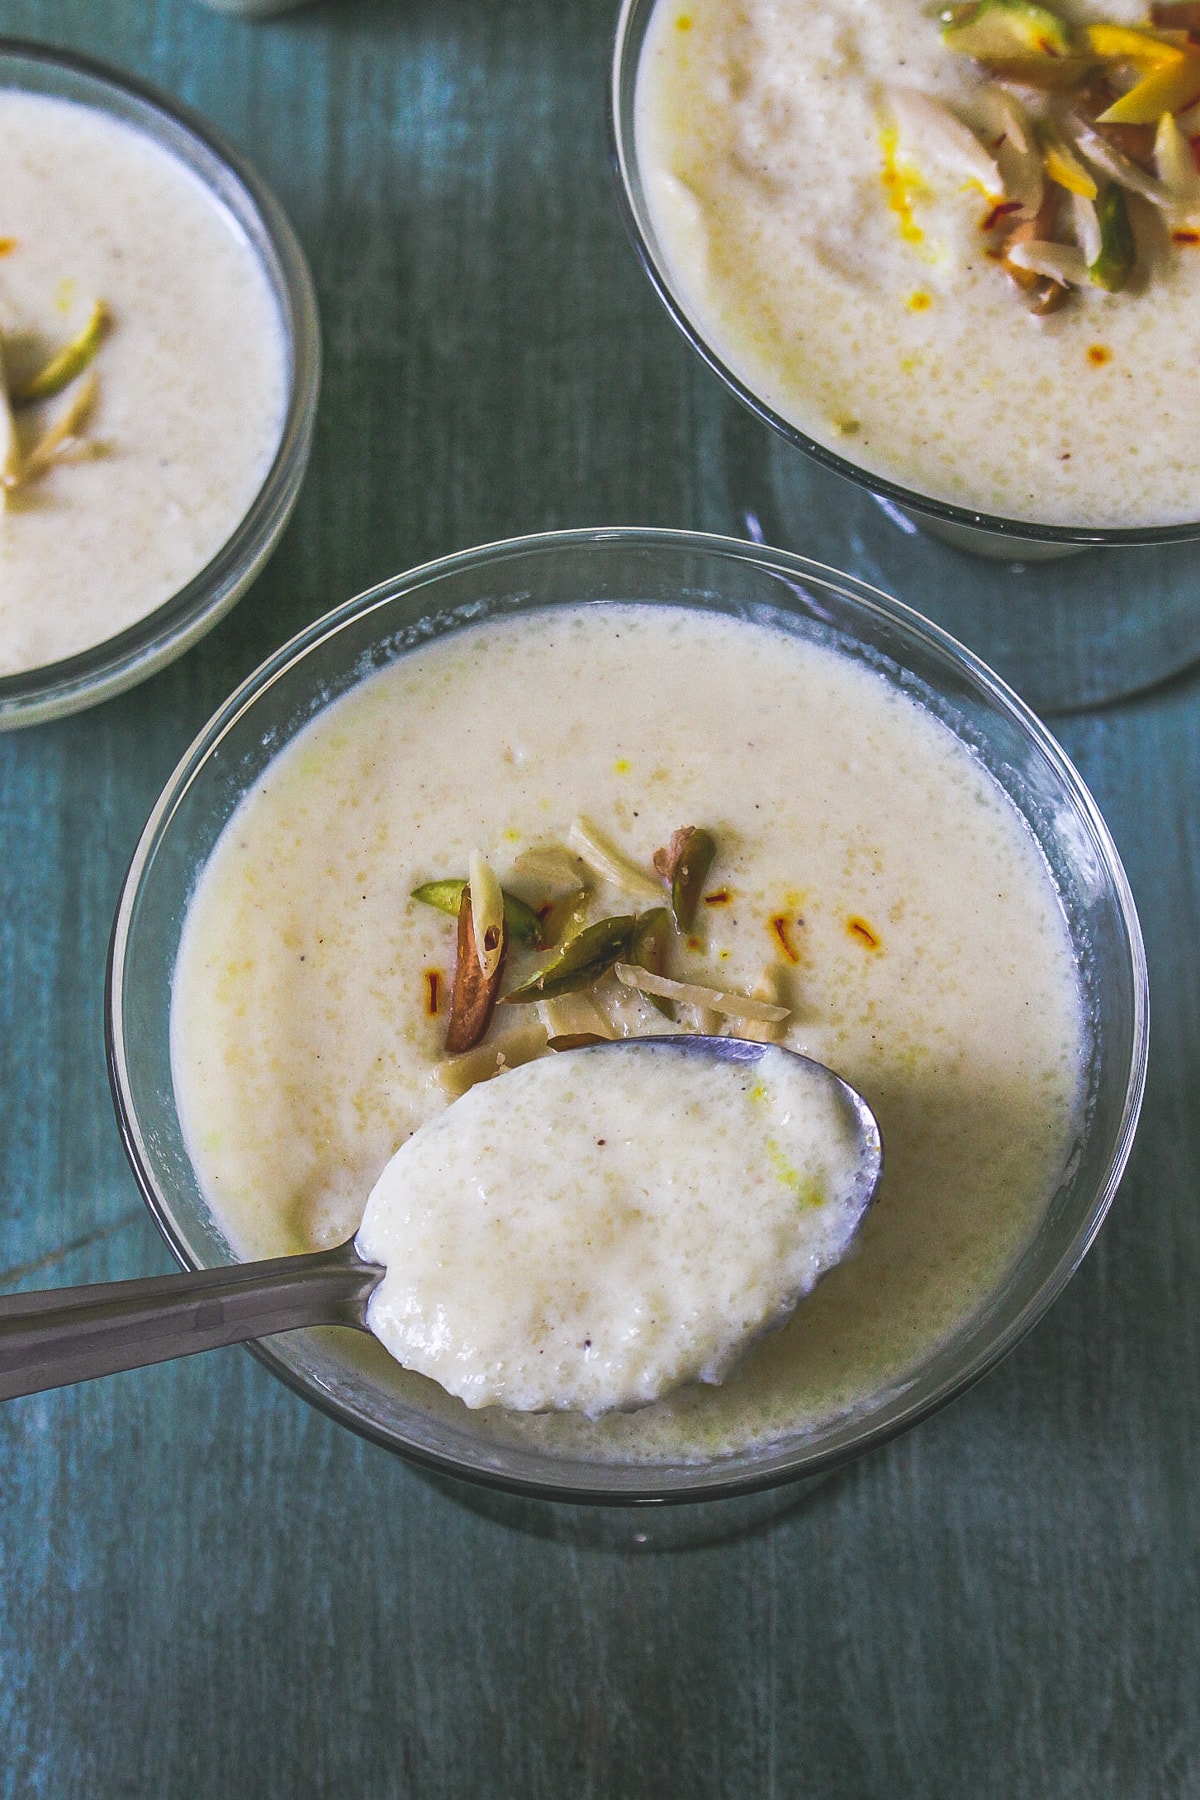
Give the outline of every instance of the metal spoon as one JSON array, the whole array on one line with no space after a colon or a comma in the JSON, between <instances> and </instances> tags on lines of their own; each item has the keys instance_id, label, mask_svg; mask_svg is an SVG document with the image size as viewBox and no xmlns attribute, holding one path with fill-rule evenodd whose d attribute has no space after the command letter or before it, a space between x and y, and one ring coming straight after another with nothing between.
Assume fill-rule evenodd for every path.
<instances>
[{"instance_id":1,"label":"metal spoon","mask_svg":"<svg viewBox=\"0 0 1200 1800\"><path fill-rule=\"evenodd\" d=\"M354 1238L331 1250L165 1276L0 1297L0 1401L286 1331L320 1325L342 1325L367 1330L367 1303L384 1270L359 1258ZM859 1153L857 1188L865 1210L877 1187L883 1162L878 1123L859 1093L827 1069L822 1071L843 1093L855 1116ZM650 1040L681 1054L744 1063L756 1062L771 1046L734 1038L674 1034ZM631 1037L598 1047L615 1052L649 1040Z\"/></svg>"}]
</instances>

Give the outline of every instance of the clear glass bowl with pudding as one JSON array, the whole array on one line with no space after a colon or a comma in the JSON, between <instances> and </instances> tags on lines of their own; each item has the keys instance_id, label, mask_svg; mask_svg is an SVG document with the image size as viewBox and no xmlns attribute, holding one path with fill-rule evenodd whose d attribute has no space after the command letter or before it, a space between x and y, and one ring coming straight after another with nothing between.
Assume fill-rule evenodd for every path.
<instances>
[{"instance_id":1,"label":"clear glass bowl with pudding","mask_svg":"<svg viewBox=\"0 0 1200 1800\"><path fill-rule=\"evenodd\" d=\"M373 1179L422 1114L448 1104L431 966L452 955L453 920L409 897L418 884L455 875L471 841L514 881L529 843L563 839L585 807L627 855L648 860L670 825L710 825L718 850L696 937L676 946L680 973L745 987L763 967L789 992L788 1041L855 1082L881 1118L886 1175L859 1249L722 1386L693 1386L639 1411L600 1418L469 1409L353 1331L292 1334L255 1347L273 1373L332 1417L431 1470L512 1493L605 1504L724 1499L813 1477L912 1425L982 1375L1032 1327L1076 1269L1112 1200L1132 1141L1147 1067L1147 972L1135 911L1113 842L1078 775L1037 719L968 652L885 595L795 556L697 534L617 528L548 534L455 555L378 586L308 628L259 669L212 719L169 781L135 852L114 924L108 984L108 1061L121 1131L143 1196L177 1260L193 1268L334 1241L354 1230ZM609 995L618 1030L648 1029Z\"/></svg>"},{"instance_id":2,"label":"clear glass bowl with pudding","mask_svg":"<svg viewBox=\"0 0 1200 1800\"><path fill-rule=\"evenodd\" d=\"M1054 314L1038 318L998 265L1005 203L905 124L905 107L969 119L984 140L984 80L973 63L943 46L937 19L913 0L843 7L807 0L797 9L723 7L718 0L623 0L609 92L612 154L623 217L652 288L695 351L770 434L741 423L726 430L729 488L751 531L878 578L979 650L1042 711L1086 706L1152 685L1200 656L1200 600L1190 545L1200 536L1200 489L1187 436L1196 363L1191 337L1200 261L1188 231L1174 245L1154 205L1129 196L1140 247L1138 269L1124 292L1108 293L1085 281ZM1139 19L1138 0L1115 0L1086 14ZM1049 182L1066 217L1075 199ZM1063 562L1088 547L1105 556Z\"/></svg>"},{"instance_id":3,"label":"clear glass bowl with pudding","mask_svg":"<svg viewBox=\"0 0 1200 1800\"><path fill-rule=\"evenodd\" d=\"M300 245L277 202L243 157L196 114L124 73L65 51L0 39L0 137L10 175L0 207L0 330L8 395L0 542L5 572L0 598L0 729L58 717L118 693L181 654L233 606L271 554L295 502L310 448L320 375L320 338L314 289Z\"/></svg>"}]
</instances>

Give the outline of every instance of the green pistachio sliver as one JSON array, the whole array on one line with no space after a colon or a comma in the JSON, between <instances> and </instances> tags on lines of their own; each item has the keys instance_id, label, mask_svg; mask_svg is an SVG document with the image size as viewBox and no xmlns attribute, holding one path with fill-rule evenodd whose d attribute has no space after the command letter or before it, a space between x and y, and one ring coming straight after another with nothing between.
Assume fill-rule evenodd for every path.
<instances>
[{"instance_id":1,"label":"green pistachio sliver","mask_svg":"<svg viewBox=\"0 0 1200 1800\"><path fill-rule=\"evenodd\" d=\"M675 831L666 847L655 853L654 866L663 878L671 883L672 909L677 927L683 933L692 927L708 874L716 855L716 844L712 834L703 828L687 826Z\"/></svg>"},{"instance_id":2,"label":"green pistachio sliver","mask_svg":"<svg viewBox=\"0 0 1200 1800\"><path fill-rule=\"evenodd\" d=\"M525 902L502 890L503 896L505 925L514 940L527 947L536 949L544 947L541 921L537 913ZM463 890L467 885L466 877L443 879L427 882L412 890L411 898L457 918Z\"/></svg>"},{"instance_id":3,"label":"green pistachio sliver","mask_svg":"<svg viewBox=\"0 0 1200 1800\"><path fill-rule=\"evenodd\" d=\"M1087 269L1093 283L1111 292L1116 292L1124 288L1132 272L1136 256L1136 247L1123 188L1114 181L1102 188L1096 199L1095 206L1100 235L1100 252Z\"/></svg>"},{"instance_id":4,"label":"green pistachio sliver","mask_svg":"<svg viewBox=\"0 0 1200 1800\"><path fill-rule=\"evenodd\" d=\"M642 913L637 919L631 961L655 975L665 975L668 949L672 933L671 915L666 907L657 907ZM668 1019L675 1020L675 1008L672 1001L656 995L646 995L652 1005Z\"/></svg>"},{"instance_id":5,"label":"green pistachio sliver","mask_svg":"<svg viewBox=\"0 0 1200 1800\"><path fill-rule=\"evenodd\" d=\"M97 301L83 330L37 373L13 391L12 404L17 407L51 399L60 393L85 370L93 359L109 326L110 314L104 303Z\"/></svg>"},{"instance_id":6,"label":"green pistachio sliver","mask_svg":"<svg viewBox=\"0 0 1200 1800\"><path fill-rule=\"evenodd\" d=\"M567 942L538 973L502 997L505 1003L526 1004L548 999L593 985L619 961L627 960L632 953L637 921L634 915L605 918L581 931Z\"/></svg>"}]
</instances>

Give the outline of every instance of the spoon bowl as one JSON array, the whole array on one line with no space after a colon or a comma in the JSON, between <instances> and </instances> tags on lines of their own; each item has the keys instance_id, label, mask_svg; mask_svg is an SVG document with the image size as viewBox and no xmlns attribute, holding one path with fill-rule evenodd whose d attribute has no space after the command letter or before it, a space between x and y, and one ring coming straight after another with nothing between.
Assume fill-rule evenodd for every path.
<instances>
[{"instance_id":1,"label":"spoon bowl","mask_svg":"<svg viewBox=\"0 0 1200 1800\"><path fill-rule=\"evenodd\" d=\"M8 1399L283 1332L323 1325L339 1325L369 1331L368 1306L386 1271L380 1264L362 1257L353 1238L328 1251L144 1279L0 1297L0 1399ZM625 1039L562 1054L573 1056L616 1053L646 1046L714 1064L755 1065L769 1051L787 1056L833 1086L853 1121L855 1158L851 1201L859 1220L873 1197L883 1166L879 1127L865 1099L833 1072L782 1047L729 1038L680 1035Z\"/></svg>"}]
</instances>

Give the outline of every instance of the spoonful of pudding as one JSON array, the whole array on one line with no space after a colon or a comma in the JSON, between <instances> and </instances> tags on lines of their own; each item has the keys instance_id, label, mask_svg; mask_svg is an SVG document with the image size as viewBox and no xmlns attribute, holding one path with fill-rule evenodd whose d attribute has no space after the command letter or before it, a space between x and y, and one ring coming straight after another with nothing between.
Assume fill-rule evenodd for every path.
<instances>
[{"instance_id":1,"label":"spoonful of pudding","mask_svg":"<svg viewBox=\"0 0 1200 1800\"><path fill-rule=\"evenodd\" d=\"M605 1042L540 1059L479 1085L418 1130L391 1159L372 1192L356 1238L331 1251L129 1282L0 1298L0 1399L318 1323L369 1329L403 1366L431 1377L472 1408L498 1406L518 1411L573 1410L593 1416L647 1405L687 1382L720 1382L759 1337L783 1324L819 1279L848 1253L877 1186L883 1159L878 1125L863 1099L831 1071L781 1047L722 1037L680 1035Z\"/></svg>"}]
</instances>

